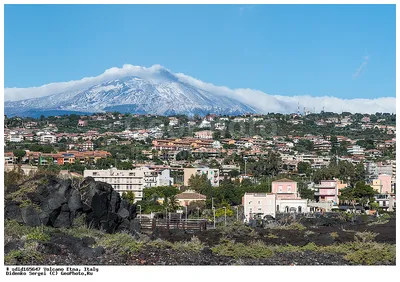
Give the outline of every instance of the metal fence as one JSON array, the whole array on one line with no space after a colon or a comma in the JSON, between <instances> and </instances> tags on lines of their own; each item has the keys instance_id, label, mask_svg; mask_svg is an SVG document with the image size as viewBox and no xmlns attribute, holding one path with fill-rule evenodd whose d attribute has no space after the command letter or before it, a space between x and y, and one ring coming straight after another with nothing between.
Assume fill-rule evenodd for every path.
<instances>
[{"instance_id":1,"label":"metal fence","mask_svg":"<svg viewBox=\"0 0 400 282\"><path fill-rule=\"evenodd\" d=\"M153 231L157 228L162 228L168 230L177 229L191 231L202 231L207 230L207 220L201 219L156 219L142 218L138 220L140 224L142 230L149 230Z\"/></svg>"}]
</instances>

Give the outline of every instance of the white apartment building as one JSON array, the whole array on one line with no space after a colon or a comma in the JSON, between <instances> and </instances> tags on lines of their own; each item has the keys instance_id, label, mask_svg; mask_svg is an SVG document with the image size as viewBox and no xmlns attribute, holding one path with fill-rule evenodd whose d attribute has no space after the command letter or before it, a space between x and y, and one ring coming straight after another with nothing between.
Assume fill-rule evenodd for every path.
<instances>
[{"instance_id":1,"label":"white apartment building","mask_svg":"<svg viewBox=\"0 0 400 282\"><path fill-rule=\"evenodd\" d=\"M348 153L350 153L352 155L364 155L364 149L361 147L357 145L354 145L347 148Z\"/></svg>"},{"instance_id":2,"label":"white apartment building","mask_svg":"<svg viewBox=\"0 0 400 282\"><path fill-rule=\"evenodd\" d=\"M111 185L117 191L121 194L124 192L132 191L135 195L135 202L142 200L143 194L143 189L151 187L162 186L166 186L173 185L173 179L170 175L170 169L160 170L154 170L147 167L140 167L133 170L119 170L115 168L112 168L108 170L84 170L84 177L93 177L97 181L105 182Z\"/></svg>"},{"instance_id":3,"label":"white apartment building","mask_svg":"<svg viewBox=\"0 0 400 282\"><path fill-rule=\"evenodd\" d=\"M22 142L24 138L23 139L23 135L15 133L10 133L9 136L9 140L7 141L14 142Z\"/></svg>"},{"instance_id":4,"label":"white apartment building","mask_svg":"<svg viewBox=\"0 0 400 282\"><path fill-rule=\"evenodd\" d=\"M204 119L204 121L203 119L199 126L199 128L207 128L211 127L211 123L208 121Z\"/></svg>"},{"instance_id":5,"label":"white apartment building","mask_svg":"<svg viewBox=\"0 0 400 282\"><path fill-rule=\"evenodd\" d=\"M179 124L179 120L178 119L174 117L170 117L169 120L169 126L175 126Z\"/></svg>"},{"instance_id":6,"label":"white apartment building","mask_svg":"<svg viewBox=\"0 0 400 282\"><path fill-rule=\"evenodd\" d=\"M57 138L56 137L56 136L50 134L46 134L41 136L40 137L40 142L45 143L56 143Z\"/></svg>"},{"instance_id":7,"label":"white apartment building","mask_svg":"<svg viewBox=\"0 0 400 282\"><path fill-rule=\"evenodd\" d=\"M393 167L391 163L386 164L380 163L378 163L377 166L377 171L378 175L382 174L386 174L392 176L393 176Z\"/></svg>"},{"instance_id":8,"label":"white apartment building","mask_svg":"<svg viewBox=\"0 0 400 282\"><path fill-rule=\"evenodd\" d=\"M184 186L189 186L189 180L192 175L206 175L212 186L217 187L219 186L219 169L213 169L206 167L204 168L184 168Z\"/></svg>"},{"instance_id":9,"label":"white apartment building","mask_svg":"<svg viewBox=\"0 0 400 282\"><path fill-rule=\"evenodd\" d=\"M213 137L213 132L209 130L205 130L201 131L195 132L195 136L194 136L195 138L204 139L212 139Z\"/></svg>"}]
</instances>

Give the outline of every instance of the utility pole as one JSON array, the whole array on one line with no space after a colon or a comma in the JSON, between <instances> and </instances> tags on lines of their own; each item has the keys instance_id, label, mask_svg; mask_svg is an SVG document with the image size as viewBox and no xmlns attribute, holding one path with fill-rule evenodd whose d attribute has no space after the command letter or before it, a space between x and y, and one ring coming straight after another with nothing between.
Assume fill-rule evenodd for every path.
<instances>
[{"instance_id":1,"label":"utility pole","mask_svg":"<svg viewBox=\"0 0 400 282\"><path fill-rule=\"evenodd\" d=\"M213 206L212 210L213 208L213 218L214 216L213 224L214 230L215 228L215 223L216 225L215 219L216 221L215 216L215 209Z\"/></svg>"},{"instance_id":2,"label":"utility pole","mask_svg":"<svg viewBox=\"0 0 400 282\"><path fill-rule=\"evenodd\" d=\"M225 220L224 218L225 222L225 227L226 225L226 207L224 207L225 213Z\"/></svg>"},{"instance_id":3,"label":"utility pole","mask_svg":"<svg viewBox=\"0 0 400 282\"><path fill-rule=\"evenodd\" d=\"M139 218L140 224L141 222L141 205L138 205L139 208L140 206L139 215L140 217Z\"/></svg>"}]
</instances>

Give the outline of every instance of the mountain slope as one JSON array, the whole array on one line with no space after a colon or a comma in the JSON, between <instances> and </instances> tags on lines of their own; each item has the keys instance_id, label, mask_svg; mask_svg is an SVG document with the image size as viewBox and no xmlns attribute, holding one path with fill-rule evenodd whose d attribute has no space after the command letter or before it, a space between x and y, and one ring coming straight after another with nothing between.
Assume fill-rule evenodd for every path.
<instances>
[{"instance_id":1,"label":"mountain slope","mask_svg":"<svg viewBox=\"0 0 400 282\"><path fill-rule=\"evenodd\" d=\"M72 91L60 93L55 93L49 96L18 101L5 101L5 113L8 115L20 115L27 112L38 111L60 111L93 112L113 111L137 113L147 113L164 115L173 114L204 114L208 113L227 114L234 114L253 113L258 111L254 108L238 101L215 93L211 93L181 81L173 74L165 69L161 68L150 76L143 77L133 76L128 76L123 78L106 81L102 83Z\"/></svg>"}]
</instances>

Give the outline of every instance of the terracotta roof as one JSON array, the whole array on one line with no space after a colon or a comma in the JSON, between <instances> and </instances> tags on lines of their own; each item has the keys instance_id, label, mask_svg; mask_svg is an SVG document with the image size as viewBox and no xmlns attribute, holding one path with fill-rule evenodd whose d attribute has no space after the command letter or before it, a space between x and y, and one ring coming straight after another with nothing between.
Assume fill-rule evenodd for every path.
<instances>
[{"instance_id":1,"label":"terracotta roof","mask_svg":"<svg viewBox=\"0 0 400 282\"><path fill-rule=\"evenodd\" d=\"M196 200L194 199L205 200L206 198L206 196L198 193L188 192L184 192L175 196L177 197L175 198L182 200Z\"/></svg>"},{"instance_id":2,"label":"terracotta roof","mask_svg":"<svg viewBox=\"0 0 400 282\"><path fill-rule=\"evenodd\" d=\"M286 178L282 178L284 179L281 179L273 181L274 182L296 182L296 181Z\"/></svg>"}]
</instances>

